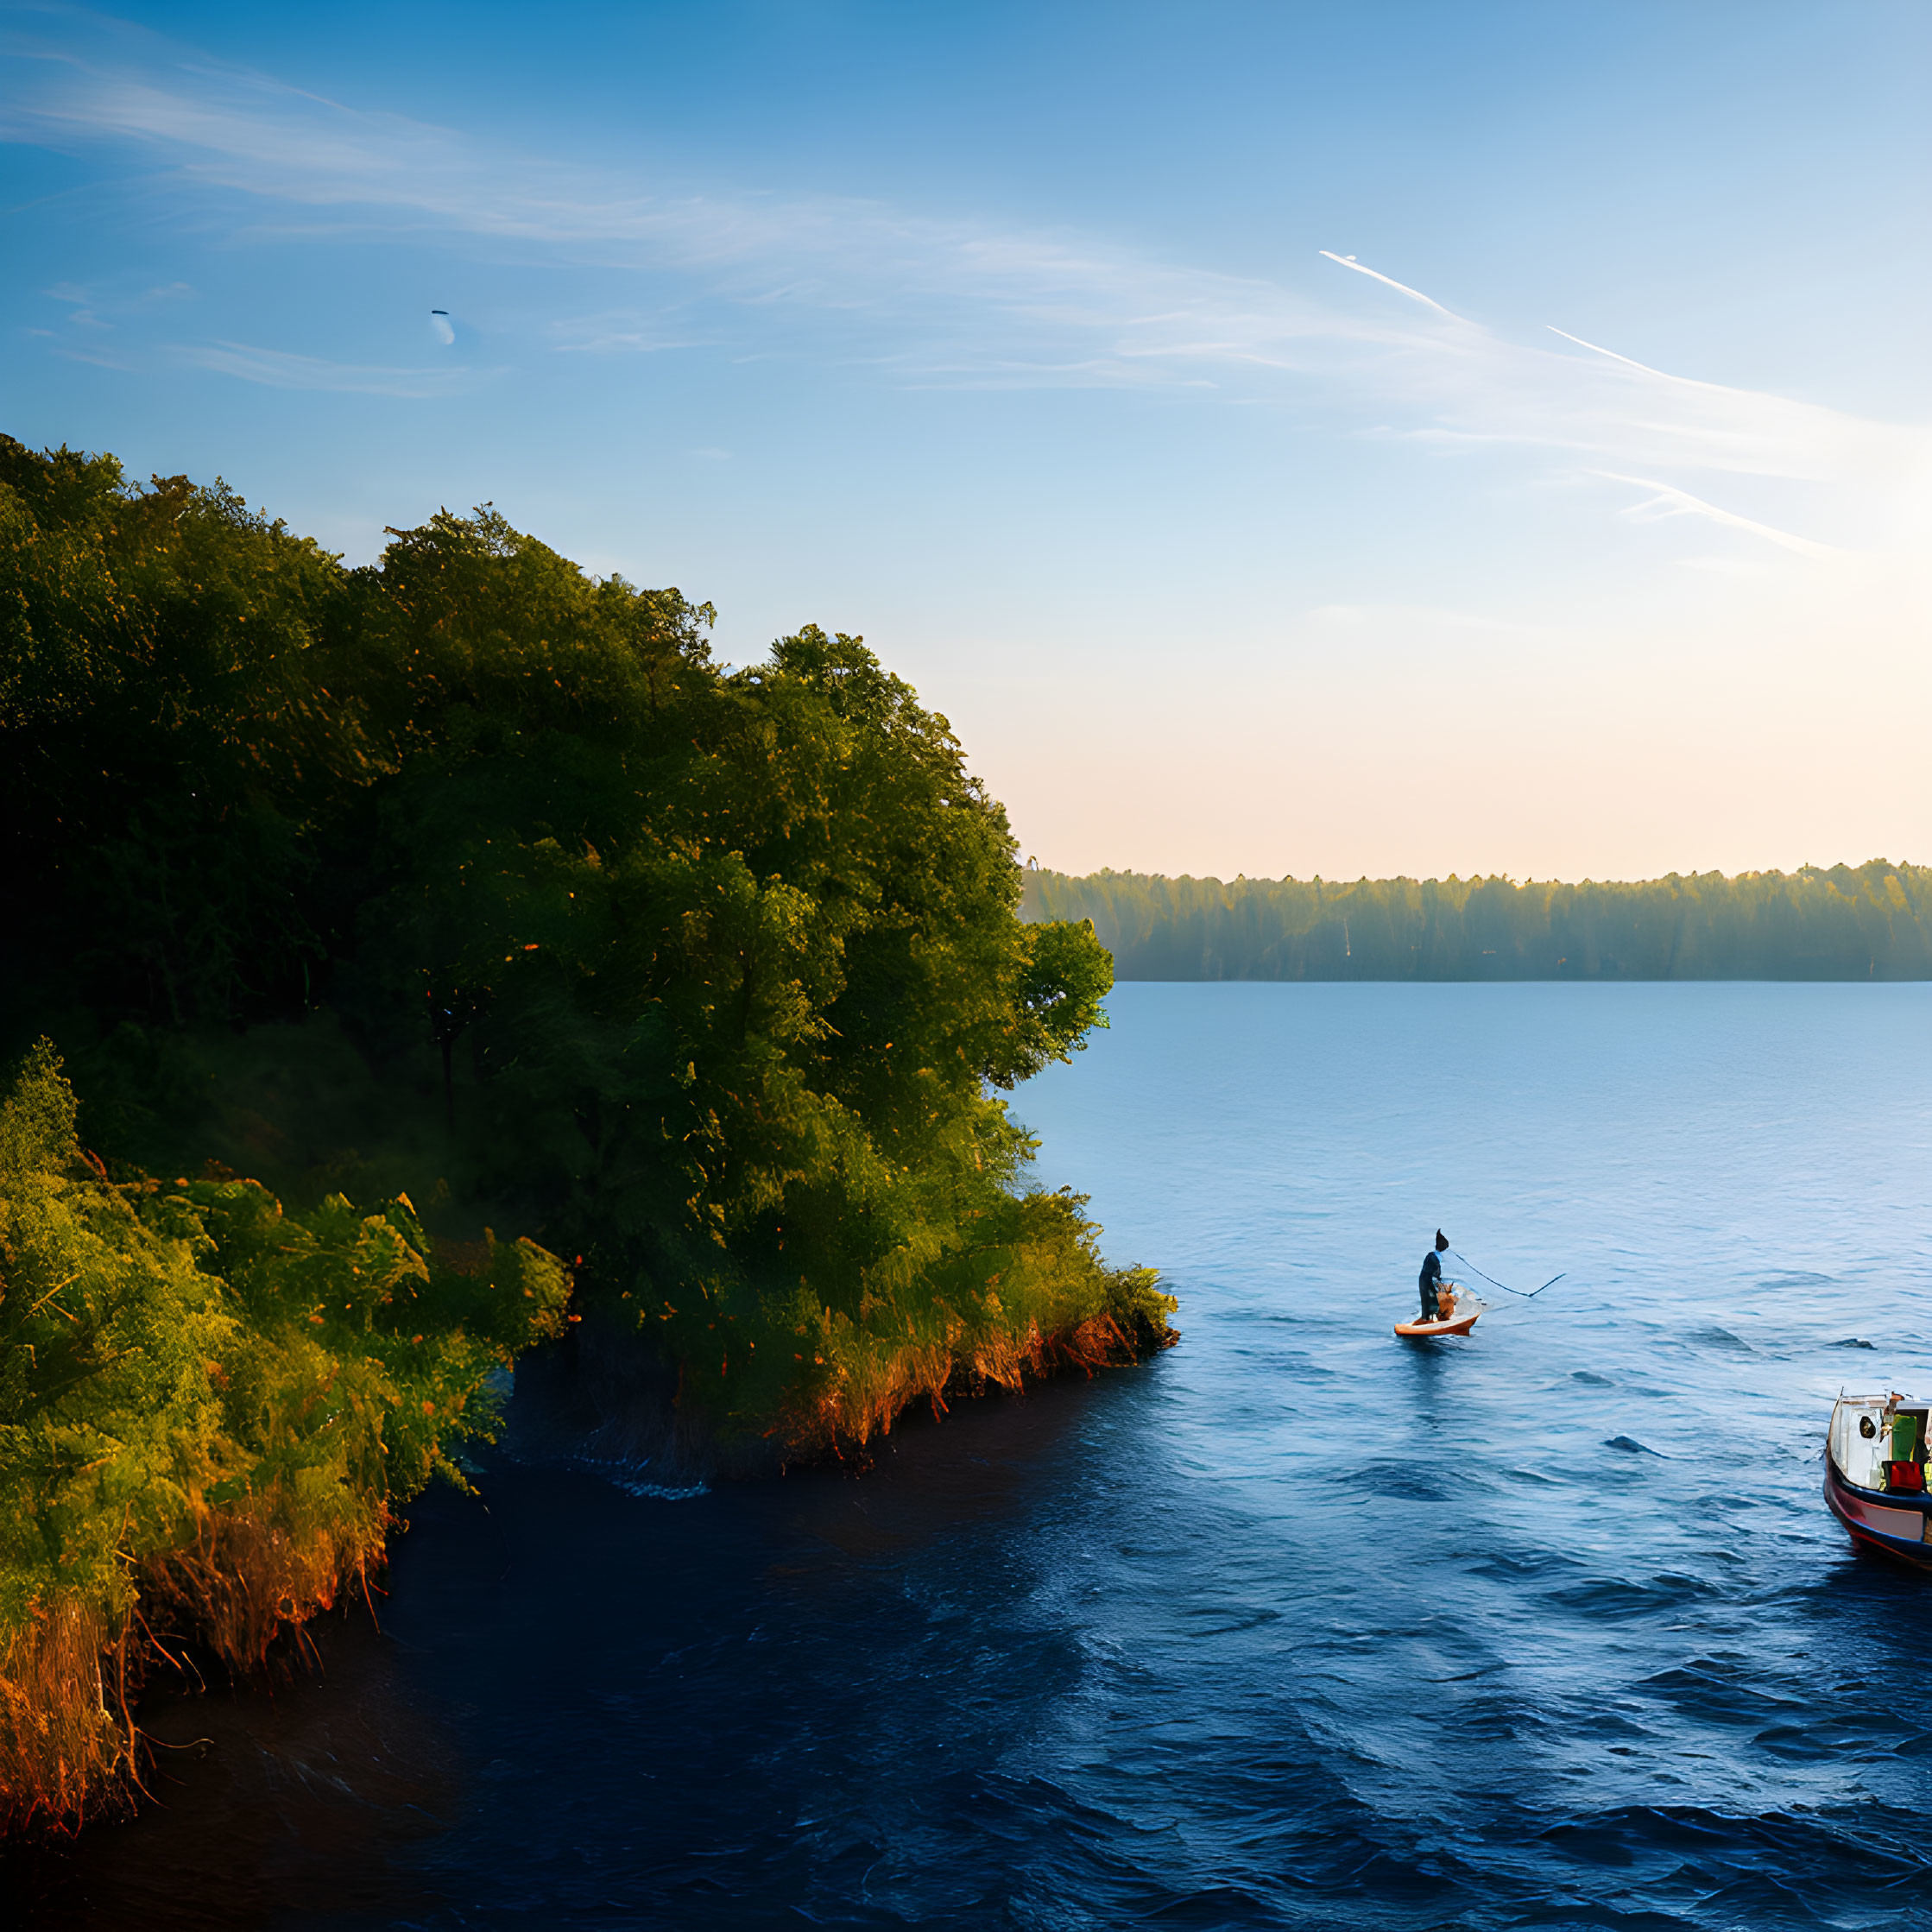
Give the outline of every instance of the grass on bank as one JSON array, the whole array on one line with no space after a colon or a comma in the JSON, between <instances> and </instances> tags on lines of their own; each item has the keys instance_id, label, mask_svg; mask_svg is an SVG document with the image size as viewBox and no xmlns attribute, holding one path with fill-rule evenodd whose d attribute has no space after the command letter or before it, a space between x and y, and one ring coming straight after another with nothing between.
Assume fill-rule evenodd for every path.
<instances>
[{"instance_id":1,"label":"grass on bank","mask_svg":"<svg viewBox=\"0 0 1932 1932\"><path fill-rule=\"evenodd\" d=\"M439 1473L462 1481L449 1455L458 1441L489 1434L494 1414L490 1375L531 1342L559 1331L571 1283L561 1263L528 1242L487 1242L453 1267L439 1256L405 1198L364 1215L339 1195L298 1217L253 1181L111 1176L76 1140L74 1098L51 1048L41 1043L0 1112L0 1829L72 1823L122 1803L138 1784L142 1746L132 1704L144 1675L185 1645L237 1673L261 1668L278 1637L369 1580L399 1507Z\"/></svg>"}]
</instances>

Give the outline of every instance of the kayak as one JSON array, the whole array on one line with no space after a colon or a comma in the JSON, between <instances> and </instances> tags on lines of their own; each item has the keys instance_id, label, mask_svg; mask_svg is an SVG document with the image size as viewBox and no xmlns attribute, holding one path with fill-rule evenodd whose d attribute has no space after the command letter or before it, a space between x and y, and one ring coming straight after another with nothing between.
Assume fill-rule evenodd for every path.
<instances>
[{"instance_id":1,"label":"kayak","mask_svg":"<svg viewBox=\"0 0 1932 1932\"><path fill-rule=\"evenodd\" d=\"M1460 1285L1445 1280L1439 1284L1436 1297L1439 1315L1433 1320L1418 1320L1394 1323L1393 1333L1405 1339L1432 1339L1439 1337L1466 1335L1470 1332L1482 1310L1480 1304L1465 1315L1458 1313L1459 1304L1468 1297Z\"/></svg>"},{"instance_id":2,"label":"kayak","mask_svg":"<svg viewBox=\"0 0 1932 1932\"><path fill-rule=\"evenodd\" d=\"M1480 1317L1479 1311L1468 1315L1429 1322L1417 1321L1395 1323L1393 1329L1394 1334L1404 1338L1422 1339L1468 1335Z\"/></svg>"}]
</instances>

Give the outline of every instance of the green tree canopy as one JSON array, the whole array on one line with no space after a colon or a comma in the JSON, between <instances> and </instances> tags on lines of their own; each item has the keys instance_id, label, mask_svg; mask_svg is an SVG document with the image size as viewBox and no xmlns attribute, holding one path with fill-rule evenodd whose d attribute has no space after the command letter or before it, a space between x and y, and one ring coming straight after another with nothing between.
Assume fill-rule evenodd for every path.
<instances>
[{"instance_id":1,"label":"green tree canopy","mask_svg":"<svg viewBox=\"0 0 1932 1932\"><path fill-rule=\"evenodd\" d=\"M396 533L378 565L354 571L216 489L172 479L131 489L111 461L0 446L1 611L13 671L0 703L9 911L28 938L0 968L0 1011L16 1041L44 1029L72 1051L102 1145L163 1166L217 1156L302 1194L328 1162L521 1228L574 1260L581 1292L643 1326L686 1373L687 1396L732 1425L813 1443L886 1424L903 1400L966 1373L1010 1379L1077 1333L1081 1359L1133 1353L1165 1337L1166 1303L1143 1273L1105 1269L1076 1201L1026 1191L1029 1144L998 1096L1102 1026L1111 963L1084 921L1023 923L1013 839L948 727L856 639L807 627L742 670L712 661L707 606L586 573L486 508ZM309 1139L353 1087L354 1151Z\"/></svg>"}]
</instances>

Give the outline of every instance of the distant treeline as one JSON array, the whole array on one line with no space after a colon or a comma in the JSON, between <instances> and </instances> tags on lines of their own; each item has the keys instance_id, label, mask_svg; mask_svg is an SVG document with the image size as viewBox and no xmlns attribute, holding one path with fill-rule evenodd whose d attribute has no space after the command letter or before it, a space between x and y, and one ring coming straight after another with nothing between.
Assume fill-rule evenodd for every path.
<instances>
[{"instance_id":1,"label":"distant treeline","mask_svg":"<svg viewBox=\"0 0 1932 1932\"><path fill-rule=\"evenodd\" d=\"M1932 869L1875 860L1862 866L1725 875L1714 873L1631 883L1515 882L1505 877L1418 881L1405 878L1354 881L1176 878L1107 870L1084 876L1028 870L1022 914L1030 919L1091 920L1121 980L1414 980L1648 979L1908 980L1932 978Z\"/></svg>"}]
</instances>

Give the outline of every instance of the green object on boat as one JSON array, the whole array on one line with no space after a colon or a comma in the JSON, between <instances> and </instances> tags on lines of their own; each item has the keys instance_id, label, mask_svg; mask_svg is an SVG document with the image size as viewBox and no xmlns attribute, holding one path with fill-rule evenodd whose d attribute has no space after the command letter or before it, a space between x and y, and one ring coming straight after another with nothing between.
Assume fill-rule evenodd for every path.
<instances>
[{"instance_id":1,"label":"green object on boat","mask_svg":"<svg viewBox=\"0 0 1932 1932\"><path fill-rule=\"evenodd\" d=\"M1891 1420L1891 1458L1896 1461L1910 1461L1914 1459L1916 1448L1919 1417L1916 1414L1895 1413Z\"/></svg>"}]
</instances>

